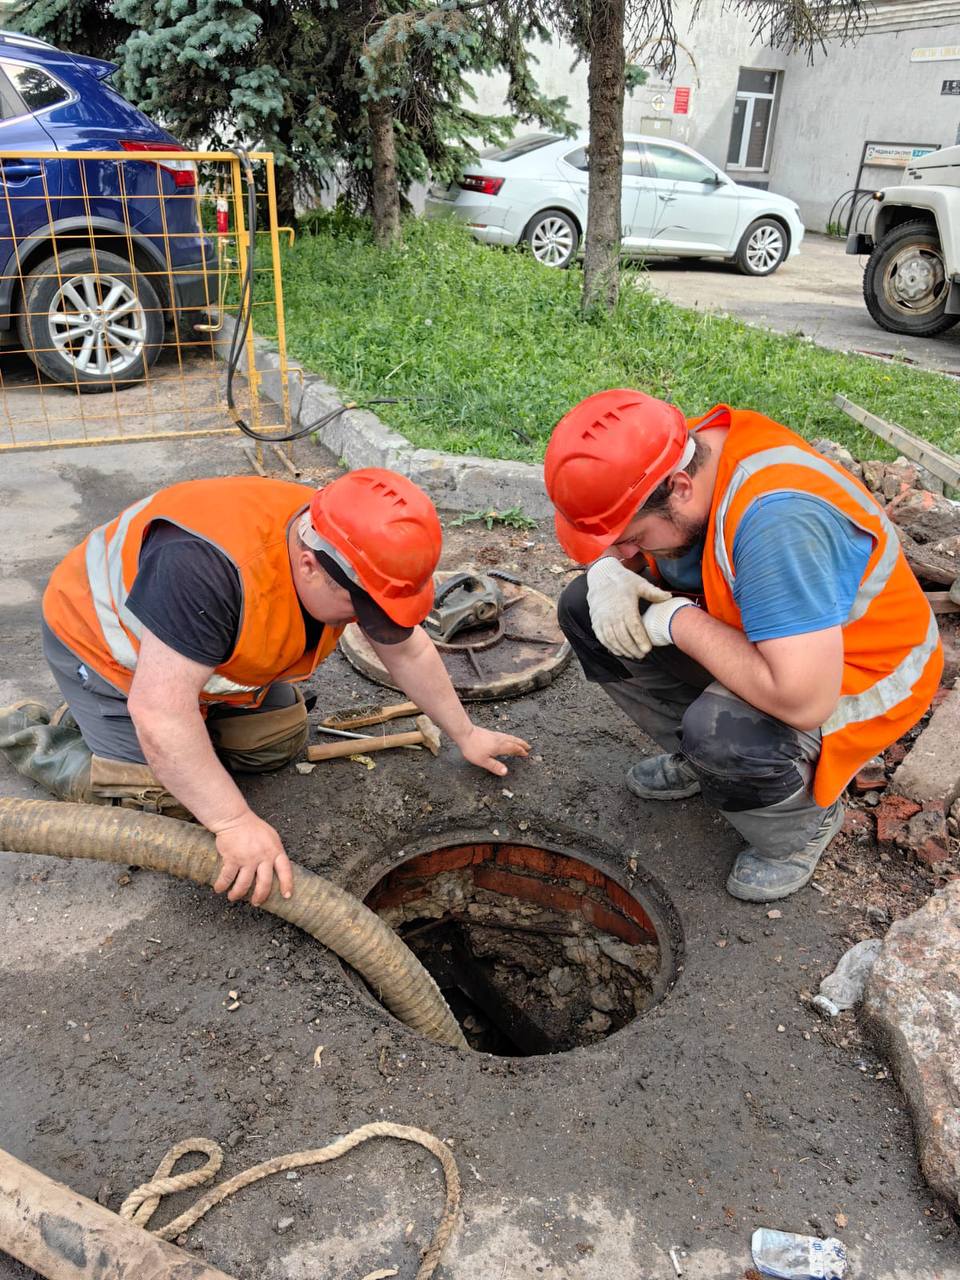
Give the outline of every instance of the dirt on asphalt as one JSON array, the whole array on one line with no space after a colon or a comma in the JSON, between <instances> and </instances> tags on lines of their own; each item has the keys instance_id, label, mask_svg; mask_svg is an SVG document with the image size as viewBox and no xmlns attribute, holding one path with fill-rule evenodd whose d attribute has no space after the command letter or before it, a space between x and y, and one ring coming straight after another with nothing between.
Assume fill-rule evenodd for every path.
<instances>
[{"instance_id":1,"label":"dirt on asphalt","mask_svg":"<svg viewBox=\"0 0 960 1280\"><path fill-rule=\"evenodd\" d=\"M148 1178L171 1143L197 1133L224 1143L227 1176L272 1155L319 1145L373 1119L423 1126L451 1144L465 1184L462 1219L438 1275L452 1279L674 1280L673 1248L688 1280L739 1280L750 1272L749 1239L756 1226L842 1236L850 1253L849 1280L956 1280L960 1275L957 1223L920 1180L909 1118L897 1089L851 1013L825 1024L805 1002L848 945L912 910L934 887L930 873L902 858L840 836L810 888L771 911L731 900L722 886L740 841L698 798L662 806L634 799L622 783L628 762L654 749L571 664L548 689L512 701L475 706L477 721L528 737L534 753L501 780L469 768L448 743L440 753L379 752L373 770L347 759L322 763L307 777L292 768L242 784L256 811L276 825L294 859L362 895L409 852L478 838L576 847L626 885L653 875L673 902L683 928L682 972L663 1002L600 1043L557 1055L511 1059L427 1044L396 1022L312 939L260 912L149 872L19 855L0 856L0 900L7 924L0 962L0 1147L115 1210L128 1190ZM401 1280L412 1277L443 1205L440 1175L426 1152L382 1140L303 1176L274 1178L242 1192L190 1232L186 1247L242 1280L358 1280L372 1269L396 1267ZM0 700L54 693L39 657L38 594L57 559L92 527L153 488L194 475L229 474L244 467L235 444L144 445L9 459L3 463ZM493 530L446 521L444 568L499 565L555 596L574 572L547 530ZM316 673L317 716L392 696L357 674L338 653ZM27 796L37 792L0 764L0 793ZM165 1221L197 1195L183 1192L159 1210ZM2 1280L30 1273L0 1257ZM313 463L321 456L304 445L297 457Z\"/></svg>"}]
</instances>

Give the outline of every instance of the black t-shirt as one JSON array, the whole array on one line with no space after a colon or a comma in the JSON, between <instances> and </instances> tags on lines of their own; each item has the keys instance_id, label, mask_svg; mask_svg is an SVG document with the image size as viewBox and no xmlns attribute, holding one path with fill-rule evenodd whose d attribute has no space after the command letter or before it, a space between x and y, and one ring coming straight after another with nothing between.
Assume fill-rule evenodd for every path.
<instances>
[{"instance_id":1,"label":"black t-shirt","mask_svg":"<svg viewBox=\"0 0 960 1280\"><path fill-rule=\"evenodd\" d=\"M225 661L234 650L238 636L242 604L242 588L238 570L220 550L203 539L165 520L152 523L142 550L137 574L126 603L129 610L157 637L176 652L205 666L216 667ZM372 641L384 644L401 643L413 630L395 623L370 596L348 580L336 564L320 552L321 565L339 585L349 590L359 626ZM307 635L305 652L317 647L323 626L300 606Z\"/></svg>"}]
</instances>

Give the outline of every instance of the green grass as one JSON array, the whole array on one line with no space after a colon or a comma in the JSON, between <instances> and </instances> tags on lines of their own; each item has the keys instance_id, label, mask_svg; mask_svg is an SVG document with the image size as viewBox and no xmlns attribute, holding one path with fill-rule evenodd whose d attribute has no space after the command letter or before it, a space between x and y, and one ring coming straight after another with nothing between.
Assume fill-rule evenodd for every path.
<instances>
[{"instance_id":1,"label":"green grass","mask_svg":"<svg viewBox=\"0 0 960 1280\"><path fill-rule=\"evenodd\" d=\"M614 313L585 321L579 315L581 271L556 272L542 268L527 256L479 246L456 224L406 223L403 246L387 252L375 250L365 224L337 214L318 218L285 254L283 274L289 353L357 401L386 395L412 399L376 408L380 417L420 446L512 459L539 460L557 418L587 393L623 384L671 398L690 416L721 402L761 411L811 439L822 434L845 444L858 456L891 456L888 449L831 405L836 391L951 451L960 451L957 384L946 378L821 349L802 339L768 334L726 318L691 312L661 301L647 288L643 272L625 271L620 303Z\"/></svg>"}]
</instances>

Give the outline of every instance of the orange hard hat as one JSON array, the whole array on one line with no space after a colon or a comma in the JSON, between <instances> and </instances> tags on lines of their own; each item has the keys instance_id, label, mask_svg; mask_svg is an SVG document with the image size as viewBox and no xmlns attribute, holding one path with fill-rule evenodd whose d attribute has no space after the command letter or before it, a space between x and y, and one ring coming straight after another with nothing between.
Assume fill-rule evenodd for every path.
<instances>
[{"instance_id":1,"label":"orange hard hat","mask_svg":"<svg viewBox=\"0 0 960 1280\"><path fill-rule=\"evenodd\" d=\"M647 498L672 473L688 462L693 450L685 419L678 407L633 389L614 389L593 394L576 405L556 424L545 452L544 475L547 492L556 510L555 523L558 540L570 556L582 564L598 558L622 533Z\"/></svg>"},{"instance_id":2,"label":"orange hard hat","mask_svg":"<svg viewBox=\"0 0 960 1280\"><path fill-rule=\"evenodd\" d=\"M310 547L333 554L337 563L398 625L411 626L421 623L431 609L434 597L433 574L441 555L442 533L437 513L429 497L409 479L382 468L366 468L350 472L317 491L310 502L309 519L301 522L301 535Z\"/></svg>"}]
</instances>

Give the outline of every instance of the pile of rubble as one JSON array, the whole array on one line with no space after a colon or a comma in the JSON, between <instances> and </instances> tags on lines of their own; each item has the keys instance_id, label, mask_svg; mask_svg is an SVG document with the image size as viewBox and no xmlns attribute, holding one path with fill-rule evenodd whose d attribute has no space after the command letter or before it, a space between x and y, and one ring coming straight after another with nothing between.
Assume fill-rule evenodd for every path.
<instances>
[{"instance_id":1,"label":"pile of rubble","mask_svg":"<svg viewBox=\"0 0 960 1280\"><path fill-rule=\"evenodd\" d=\"M949 857L960 832L960 575L960 503L944 496L942 481L903 457L891 463L876 460L856 461L846 449L831 440L817 440L813 446L825 456L841 464L867 486L884 507L896 530L906 555L936 614L944 646L945 662L943 680L931 714L923 724L866 765L851 783L851 792L861 797L865 808L854 808L848 816L847 833L869 841L874 835L882 852L898 846L934 868Z\"/></svg>"}]
</instances>

